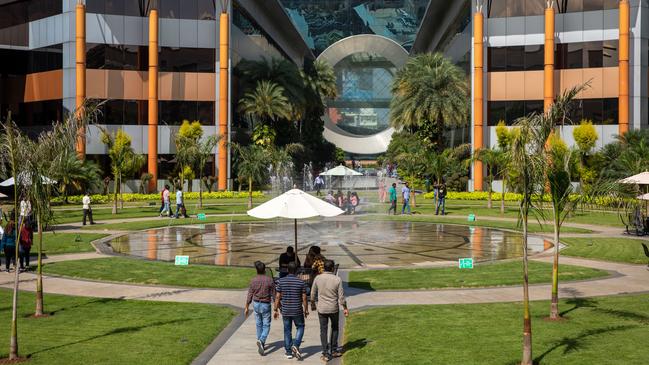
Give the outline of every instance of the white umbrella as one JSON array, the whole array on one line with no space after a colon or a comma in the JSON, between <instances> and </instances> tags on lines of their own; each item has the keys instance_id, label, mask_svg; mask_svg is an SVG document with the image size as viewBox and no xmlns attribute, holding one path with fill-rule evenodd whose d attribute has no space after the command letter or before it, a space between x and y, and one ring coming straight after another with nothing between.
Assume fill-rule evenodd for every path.
<instances>
[{"instance_id":1,"label":"white umbrella","mask_svg":"<svg viewBox=\"0 0 649 365\"><path fill-rule=\"evenodd\" d=\"M336 167L320 174L320 175L327 176L362 176L363 174L352 169L346 167L342 165L340 165Z\"/></svg>"},{"instance_id":2,"label":"white umbrella","mask_svg":"<svg viewBox=\"0 0 649 365\"><path fill-rule=\"evenodd\" d=\"M29 178L23 173L18 177L20 186L21 185L28 185L31 183ZM12 186L16 183L15 182L13 177L10 178L2 182L0 182L0 186L5 187ZM47 177L43 176L41 176L41 180L43 184L47 184L48 185L52 184L56 184L56 181Z\"/></svg>"},{"instance_id":3,"label":"white umbrella","mask_svg":"<svg viewBox=\"0 0 649 365\"><path fill-rule=\"evenodd\" d=\"M646 171L624 179L619 180L618 182L626 184L634 184L645 185L649 185L649 172Z\"/></svg>"},{"instance_id":4,"label":"white umbrella","mask_svg":"<svg viewBox=\"0 0 649 365\"><path fill-rule=\"evenodd\" d=\"M295 243L295 255L297 264L297 254L298 250L297 243L297 219L309 218L318 216L329 217L333 217L345 213L341 209L308 194L298 189L293 189L255 208L248 211L247 214L253 217L263 219L269 219L278 217L294 219Z\"/></svg>"},{"instance_id":5,"label":"white umbrella","mask_svg":"<svg viewBox=\"0 0 649 365\"><path fill-rule=\"evenodd\" d=\"M0 198L7 198L8 196L2 193L0 193Z\"/></svg>"},{"instance_id":6,"label":"white umbrella","mask_svg":"<svg viewBox=\"0 0 649 365\"><path fill-rule=\"evenodd\" d=\"M649 201L649 193L648 193L646 194L645 194L637 196L637 199L647 201Z\"/></svg>"}]
</instances>

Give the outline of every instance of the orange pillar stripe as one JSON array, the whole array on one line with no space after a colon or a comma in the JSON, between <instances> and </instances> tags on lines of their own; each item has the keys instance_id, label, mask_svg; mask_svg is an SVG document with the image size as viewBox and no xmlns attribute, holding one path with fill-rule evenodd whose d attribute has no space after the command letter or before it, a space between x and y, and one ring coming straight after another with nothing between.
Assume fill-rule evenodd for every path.
<instances>
[{"instance_id":1,"label":"orange pillar stripe","mask_svg":"<svg viewBox=\"0 0 649 365\"><path fill-rule=\"evenodd\" d=\"M630 9L628 0L620 0L619 7L619 127L619 134L621 135L627 132L629 128L629 41L630 19Z\"/></svg>"},{"instance_id":2,"label":"orange pillar stripe","mask_svg":"<svg viewBox=\"0 0 649 365\"><path fill-rule=\"evenodd\" d=\"M86 38L85 5L79 3L76 6L76 72L76 99L75 105L79 117L83 116L83 108L86 98ZM79 158L84 160L86 152L86 131L84 126L79 127L76 145L76 151Z\"/></svg>"},{"instance_id":3,"label":"orange pillar stripe","mask_svg":"<svg viewBox=\"0 0 649 365\"><path fill-rule=\"evenodd\" d=\"M554 8L551 6L545 9L545 32L544 55L544 110L547 111L554 101L554 66L555 46L554 42L555 24L555 13Z\"/></svg>"},{"instance_id":4,"label":"orange pillar stripe","mask_svg":"<svg viewBox=\"0 0 649 365\"><path fill-rule=\"evenodd\" d=\"M221 138L218 148L218 190L225 190L227 187L227 169L228 165L227 146L228 141L227 137L228 131L228 87L229 83L228 79L229 49L229 17L227 12L222 12L220 16L219 49L219 110L218 127Z\"/></svg>"},{"instance_id":5,"label":"orange pillar stripe","mask_svg":"<svg viewBox=\"0 0 649 365\"><path fill-rule=\"evenodd\" d=\"M148 173L153 176L149 183L149 191L157 190L158 168L157 162L158 158L158 25L158 13L156 9L151 9L149 16L149 55L148 78Z\"/></svg>"},{"instance_id":6,"label":"orange pillar stripe","mask_svg":"<svg viewBox=\"0 0 649 365\"><path fill-rule=\"evenodd\" d=\"M482 12L479 11L474 14L474 83L473 87L474 97L474 108L473 112L474 120L474 126L473 135L474 139L473 150L475 152L483 147L483 123L484 125L483 114L484 101L483 92L483 23L484 21ZM475 161L473 170L474 184L474 191L483 191L483 164L479 161Z\"/></svg>"}]
</instances>

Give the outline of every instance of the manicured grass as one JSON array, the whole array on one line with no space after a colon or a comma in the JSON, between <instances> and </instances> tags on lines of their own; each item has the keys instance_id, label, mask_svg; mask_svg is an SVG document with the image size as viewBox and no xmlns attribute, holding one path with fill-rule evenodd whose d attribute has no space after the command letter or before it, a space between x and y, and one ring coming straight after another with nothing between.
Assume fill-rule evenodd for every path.
<instances>
[{"instance_id":1,"label":"manicured grass","mask_svg":"<svg viewBox=\"0 0 649 365\"><path fill-rule=\"evenodd\" d=\"M155 206L142 206L126 208L118 210L118 214L112 215L112 207L93 208L93 219L98 222L116 219L136 218L151 217L151 218L158 217L160 205L157 202ZM194 204L190 204L186 203L186 207L189 214L194 216L198 213L213 214L225 214L244 213L248 210L246 203L226 205L224 204L204 206L201 210ZM56 219L55 223L60 224L78 222L82 222L83 213L81 209L75 210L69 210L58 210L55 215ZM175 204L172 204L172 209L175 214Z\"/></svg>"},{"instance_id":2,"label":"manicured grass","mask_svg":"<svg viewBox=\"0 0 649 365\"><path fill-rule=\"evenodd\" d=\"M568 237L560 239L568 246L560 252L562 255L598 259L608 261L622 262L636 264L647 264L649 260L644 253L641 243L649 246L649 241L624 238L614 238L596 237L578 238Z\"/></svg>"},{"instance_id":3,"label":"manicured grass","mask_svg":"<svg viewBox=\"0 0 649 365\"><path fill-rule=\"evenodd\" d=\"M253 269L246 268L222 267L202 265L176 266L172 263L144 260L122 257L111 257L105 258L57 262L44 265L44 273L62 276L105 281L150 284L189 287L239 289L247 287L251 279L255 274Z\"/></svg>"},{"instance_id":4,"label":"manicured grass","mask_svg":"<svg viewBox=\"0 0 649 365\"><path fill-rule=\"evenodd\" d=\"M456 267L405 269L396 269L361 271L353 271L349 273L349 286L370 290L411 290L440 288L487 287L513 285L520 285L522 281L522 261L509 261L500 263L483 264L477 263L473 269L465 269L461 270ZM607 276L608 272L589 268L565 265L560 266L560 281L567 281L588 279ZM552 264L530 261L529 270L529 279L532 284L551 282L551 276Z\"/></svg>"},{"instance_id":5,"label":"manicured grass","mask_svg":"<svg viewBox=\"0 0 649 365\"><path fill-rule=\"evenodd\" d=\"M45 308L51 316L37 319L29 317L34 311L34 294L27 292L20 292L19 299L18 329L19 333L19 355L30 358L28 364L41 365L100 364L110 365L133 364L143 365L178 364L188 364L225 328L235 315L232 309L213 305L92 298L55 295L47 294L45 298ZM0 343L9 344L12 291L1 289L0 297ZM8 346L0 346L0 359L8 356Z\"/></svg>"},{"instance_id":6,"label":"manicured grass","mask_svg":"<svg viewBox=\"0 0 649 365\"><path fill-rule=\"evenodd\" d=\"M207 217L206 220L200 221L195 218L183 219L158 218L142 221L101 224L99 224L92 226L86 226L82 229L103 230L108 230L131 231L141 230L171 226L217 223L228 222L243 222L256 221L257 219L246 215L230 216L222 215L224 216L217 216Z\"/></svg>"},{"instance_id":7,"label":"manicured grass","mask_svg":"<svg viewBox=\"0 0 649 365\"><path fill-rule=\"evenodd\" d=\"M88 233L45 233L43 237L43 254L50 255L86 252L91 252L95 251L94 247L90 244L92 241L108 236L104 234ZM34 234L34 245L31 252L33 256L37 253L38 235Z\"/></svg>"},{"instance_id":8,"label":"manicured grass","mask_svg":"<svg viewBox=\"0 0 649 365\"><path fill-rule=\"evenodd\" d=\"M385 307L354 312L347 320L345 331L346 352L344 358L345 365L406 364L456 364L509 365L520 364L522 348L522 303L500 303L494 304L412 306ZM649 295L635 295L561 301L560 308L569 320L560 322L550 322L543 319L549 315L549 301L532 302L533 357L537 365L553 364L572 365L595 364L620 365L646 365L649 354L646 337L649 332Z\"/></svg>"},{"instance_id":9,"label":"manicured grass","mask_svg":"<svg viewBox=\"0 0 649 365\"><path fill-rule=\"evenodd\" d=\"M453 218L446 216L424 215L376 215L358 217L364 220L389 220L404 221L419 222L442 223L496 228L506 229L520 231L521 229L516 222L505 221L487 220L479 219L474 222L469 222L464 218ZM549 233L553 232L553 226L545 224L541 226L535 221L530 221L528 227L530 233ZM592 233L592 231L581 228L563 226L562 233Z\"/></svg>"}]
</instances>

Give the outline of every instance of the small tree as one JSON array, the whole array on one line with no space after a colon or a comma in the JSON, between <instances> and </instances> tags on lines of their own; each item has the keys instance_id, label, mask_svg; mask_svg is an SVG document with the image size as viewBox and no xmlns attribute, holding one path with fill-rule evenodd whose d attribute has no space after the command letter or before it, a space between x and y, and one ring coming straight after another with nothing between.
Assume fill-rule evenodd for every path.
<instances>
[{"instance_id":1,"label":"small tree","mask_svg":"<svg viewBox=\"0 0 649 365\"><path fill-rule=\"evenodd\" d=\"M255 181L262 182L268 172L268 164L271 163L268 152L264 149L256 145L242 146L238 144L233 144L237 159L238 177L239 181L248 181L249 198L248 201L248 209L252 208L253 201L252 200L253 184Z\"/></svg>"},{"instance_id":2,"label":"small tree","mask_svg":"<svg viewBox=\"0 0 649 365\"><path fill-rule=\"evenodd\" d=\"M573 131L573 137L577 146L579 154L579 175L581 190L585 190L586 186L592 183L596 173L590 169L588 165L588 157L595 146L599 137L595 128L591 122L586 120L582 120L579 126L575 127Z\"/></svg>"},{"instance_id":3,"label":"small tree","mask_svg":"<svg viewBox=\"0 0 649 365\"><path fill-rule=\"evenodd\" d=\"M479 149L474 155L473 159L483 162L486 166L487 173L488 193L488 199L487 206L490 210L492 207L492 201L493 187L494 175L496 171L502 170L503 156L504 153L500 150L496 149Z\"/></svg>"},{"instance_id":4,"label":"small tree","mask_svg":"<svg viewBox=\"0 0 649 365\"><path fill-rule=\"evenodd\" d=\"M496 132L498 147L502 152L500 164L500 175L502 179L502 189L500 211L501 215L505 213L505 195L507 191L507 183L511 174L509 167L511 162L511 152L510 150L512 142L520 132L517 127L511 128L511 129L507 127L504 121L500 121L496 128Z\"/></svg>"},{"instance_id":5,"label":"small tree","mask_svg":"<svg viewBox=\"0 0 649 365\"><path fill-rule=\"evenodd\" d=\"M114 197L112 214L117 214L117 194L119 188L120 196L122 195L122 177L128 174L132 174L141 168L145 162L143 156L135 154L131 144L131 137L121 128L113 135L104 130L102 132L102 142L108 147L108 154L111 160L111 170L114 177ZM123 207L123 198L122 201L122 209Z\"/></svg>"}]
</instances>

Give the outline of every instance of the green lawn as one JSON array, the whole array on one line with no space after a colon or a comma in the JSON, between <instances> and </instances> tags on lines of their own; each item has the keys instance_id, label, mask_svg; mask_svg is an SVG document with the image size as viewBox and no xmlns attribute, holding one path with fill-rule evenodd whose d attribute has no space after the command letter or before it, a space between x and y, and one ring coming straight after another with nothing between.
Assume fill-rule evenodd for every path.
<instances>
[{"instance_id":1,"label":"green lawn","mask_svg":"<svg viewBox=\"0 0 649 365\"><path fill-rule=\"evenodd\" d=\"M108 230L133 231L157 228L161 228L169 226L190 225L215 223L230 222L243 222L256 221L257 219L246 215L230 216L215 216L207 217L206 220L200 221L195 218L184 219L156 218L149 220L130 222L99 224L92 226L86 226L82 229L93 230Z\"/></svg>"},{"instance_id":2,"label":"green lawn","mask_svg":"<svg viewBox=\"0 0 649 365\"><path fill-rule=\"evenodd\" d=\"M45 274L49 274L70 277L105 281L163 285L187 287L236 289L246 288L255 273L253 269L246 268L222 267L203 265L176 266L172 263L153 261L122 257L103 258L83 260L67 261L46 264L43 269Z\"/></svg>"},{"instance_id":3,"label":"green lawn","mask_svg":"<svg viewBox=\"0 0 649 365\"><path fill-rule=\"evenodd\" d=\"M353 271L349 273L349 285L355 287L368 290L410 290L444 288L479 287L487 287L513 285L520 285L522 281L522 261L508 261L500 263L483 264L477 263L473 269L465 269L461 270L456 267L403 269L395 269L360 271ZM560 266L560 281L566 281L588 279L606 276L609 274L605 271L575 266L564 265ZM551 283L552 264L530 261L529 270L529 279L531 284L542 283Z\"/></svg>"},{"instance_id":4,"label":"green lawn","mask_svg":"<svg viewBox=\"0 0 649 365\"><path fill-rule=\"evenodd\" d=\"M359 216L360 219L367 220L389 220L404 221L419 222L442 223L496 228L506 229L520 231L521 229L516 222L505 221L487 220L479 219L473 222L469 222L464 218L453 218L446 216L424 215L372 215L368 216ZM553 232L553 226L545 224L542 226L535 221L530 221L528 227L530 233L549 233ZM592 233L592 231L586 229L571 227L562 227L562 233Z\"/></svg>"},{"instance_id":5,"label":"green lawn","mask_svg":"<svg viewBox=\"0 0 649 365\"><path fill-rule=\"evenodd\" d=\"M36 319L29 317L33 312L35 299L32 293L20 292L18 324L19 338L19 355L30 358L28 364L41 365L100 364L109 365L136 364L140 365L189 364L198 356L217 334L225 328L235 315L232 309L213 305L139 301L65 296L48 294L45 298L46 311L54 314L49 317ZM0 358L7 357L11 318L11 291L2 289L0 296L0 344Z\"/></svg>"},{"instance_id":6,"label":"green lawn","mask_svg":"<svg viewBox=\"0 0 649 365\"><path fill-rule=\"evenodd\" d=\"M641 243L643 243L649 247L649 240L642 240L623 238L602 238L596 237L578 238L568 237L560 240L568 246L560 252L562 255L598 259L608 261L622 262L636 264L647 264L649 260L644 253Z\"/></svg>"},{"instance_id":7,"label":"green lawn","mask_svg":"<svg viewBox=\"0 0 649 365\"><path fill-rule=\"evenodd\" d=\"M43 237L43 250L46 255L50 255L85 252L91 252L95 251L94 247L90 244L93 241L107 236L106 234L86 233L82 233L78 234L74 233L45 233ZM38 235L35 233L34 240L34 245L31 252L33 256L37 253Z\"/></svg>"},{"instance_id":8,"label":"green lawn","mask_svg":"<svg viewBox=\"0 0 649 365\"><path fill-rule=\"evenodd\" d=\"M384 307L354 312L347 320L345 331L346 352L344 358L345 365L408 364L456 364L509 365L520 364L522 348L522 305L518 303L446 305ZM549 301L532 302L533 356L537 365L555 364L568 365L599 364L616 365L644 365L649 357L649 347L646 342L649 331L649 295L635 295L561 301L560 308L569 320L561 322L548 322L543 319L549 315Z\"/></svg>"}]
</instances>

